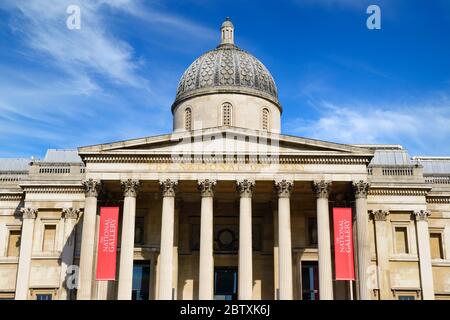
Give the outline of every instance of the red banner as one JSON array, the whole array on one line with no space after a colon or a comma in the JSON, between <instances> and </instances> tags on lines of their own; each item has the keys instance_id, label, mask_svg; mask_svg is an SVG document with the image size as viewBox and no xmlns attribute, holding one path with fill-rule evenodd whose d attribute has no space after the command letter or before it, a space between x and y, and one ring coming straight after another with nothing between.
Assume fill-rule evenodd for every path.
<instances>
[{"instance_id":1,"label":"red banner","mask_svg":"<svg viewBox=\"0 0 450 320\"><path fill-rule=\"evenodd\" d=\"M98 245L98 254L97 265L96 280L115 280L116 270L116 255L117 249L118 227L118 223L119 207L100 207L100 221Z\"/></svg>"},{"instance_id":2,"label":"red banner","mask_svg":"<svg viewBox=\"0 0 450 320\"><path fill-rule=\"evenodd\" d=\"M334 236L335 267L336 276L336 280L355 280L354 267L353 242L352 221L352 208L333 208Z\"/></svg>"}]
</instances>

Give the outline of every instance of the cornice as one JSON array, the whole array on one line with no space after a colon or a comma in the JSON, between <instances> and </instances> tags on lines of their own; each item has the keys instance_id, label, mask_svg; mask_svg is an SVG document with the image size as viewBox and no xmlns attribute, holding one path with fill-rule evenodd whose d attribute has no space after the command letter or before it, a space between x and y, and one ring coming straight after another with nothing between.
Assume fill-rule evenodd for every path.
<instances>
[{"instance_id":1,"label":"cornice","mask_svg":"<svg viewBox=\"0 0 450 320\"><path fill-rule=\"evenodd\" d=\"M19 201L23 199L23 193L9 193L5 194L0 194L0 201Z\"/></svg>"},{"instance_id":2,"label":"cornice","mask_svg":"<svg viewBox=\"0 0 450 320\"><path fill-rule=\"evenodd\" d=\"M26 193L66 193L64 194L71 193L84 193L83 185L79 184L81 185L49 185L45 186L41 185L23 185L21 186Z\"/></svg>"},{"instance_id":3,"label":"cornice","mask_svg":"<svg viewBox=\"0 0 450 320\"><path fill-rule=\"evenodd\" d=\"M438 204L450 204L450 196L428 196L426 197L426 201L427 203Z\"/></svg>"},{"instance_id":4,"label":"cornice","mask_svg":"<svg viewBox=\"0 0 450 320\"><path fill-rule=\"evenodd\" d=\"M198 154L190 153L184 154L180 158L178 154L156 154L152 155L144 154L123 154L113 153L107 154L103 153L101 154L92 154L84 156L84 161L91 163L155 163L168 164L187 163L185 159L189 159L188 163L226 163L265 164L269 163L282 164L315 164L348 165L366 165L370 162L371 156L349 155L275 155L272 157L249 154L220 154L220 156L212 156L209 154ZM233 159L232 163L229 159Z\"/></svg>"},{"instance_id":5,"label":"cornice","mask_svg":"<svg viewBox=\"0 0 450 320\"><path fill-rule=\"evenodd\" d=\"M429 189L425 188L398 188L393 187L389 188L371 188L367 191L369 196L374 195L379 195L383 196L387 195L400 196L426 196L428 193Z\"/></svg>"}]
</instances>

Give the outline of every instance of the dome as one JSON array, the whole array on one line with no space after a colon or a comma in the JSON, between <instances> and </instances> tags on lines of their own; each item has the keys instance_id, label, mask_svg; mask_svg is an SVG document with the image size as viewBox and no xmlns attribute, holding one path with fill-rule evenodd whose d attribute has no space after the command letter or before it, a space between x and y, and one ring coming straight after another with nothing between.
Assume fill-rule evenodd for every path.
<instances>
[{"instance_id":1,"label":"dome","mask_svg":"<svg viewBox=\"0 0 450 320\"><path fill-rule=\"evenodd\" d=\"M249 53L237 47L234 43L234 28L232 22L226 19L221 28L222 42L216 49L206 52L192 63L184 73L179 83L175 101L172 107L172 110L181 102L187 99L203 95L222 93L233 93L250 95L262 98L271 101L281 109L278 99L278 95L276 86L273 77L267 69L259 60Z\"/></svg>"}]
</instances>

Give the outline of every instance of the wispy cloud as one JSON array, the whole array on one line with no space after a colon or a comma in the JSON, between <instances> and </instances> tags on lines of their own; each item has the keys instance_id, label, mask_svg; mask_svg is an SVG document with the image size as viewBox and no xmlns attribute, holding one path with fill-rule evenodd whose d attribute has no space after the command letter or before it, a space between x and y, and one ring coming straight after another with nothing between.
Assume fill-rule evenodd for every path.
<instances>
[{"instance_id":1,"label":"wispy cloud","mask_svg":"<svg viewBox=\"0 0 450 320\"><path fill-rule=\"evenodd\" d=\"M138 53L128 37L114 27L118 17L123 17L131 31L137 25L153 35L162 34L167 40L176 38L181 34L192 43L203 41L212 35L213 31L196 22L166 11L158 2L135 0L25 0L5 0L0 3L0 11L8 16L8 25L12 35L7 50L2 50L4 56L0 63L0 156L12 156L29 152L31 144L35 150L47 147L70 147L153 134L170 130L170 106L174 94L172 86L166 85L170 81L175 87L178 76L166 71L158 62L148 61L146 49ZM81 30L70 30L66 28L67 8L71 3L81 6ZM116 129L110 128L113 122ZM147 125L151 118L152 125Z\"/></svg>"},{"instance_id":2,"label":"wispy cloud","mask_svg":"<svg viewBox=\"0 0 450 320\"><path fill-rule=\"evenodd\" d=\"M450 154L450 147L448 143L450 136L450 99L445 95L428 101L391 105L376 106L365 103L358 103L342 104L326 101L316 101L315 106L318 111L318 118L310 120L299 118L288 121L286 126L288 132L305 136L325 140L343 143L370 143L383 143L402 144L414 154L419 153L433 155Z\"/></svg>"}]
</instances>

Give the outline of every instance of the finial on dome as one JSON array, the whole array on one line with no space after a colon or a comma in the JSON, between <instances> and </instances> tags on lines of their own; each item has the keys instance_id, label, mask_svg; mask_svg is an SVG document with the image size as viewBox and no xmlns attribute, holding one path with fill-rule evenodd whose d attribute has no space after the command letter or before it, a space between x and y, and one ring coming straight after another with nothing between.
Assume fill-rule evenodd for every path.
<instances>
[{"instance_id":1,"label":"finial on dome","mask_svg":"<svg viewBox=\"0 0 450 320\"><path fill-rule=\"evenodd\" d=\"M234 27L229 17L226 17L226 18L221 27L221 45L225 45L227 44L234 45Z\"/></svg>"}]
</instances>

